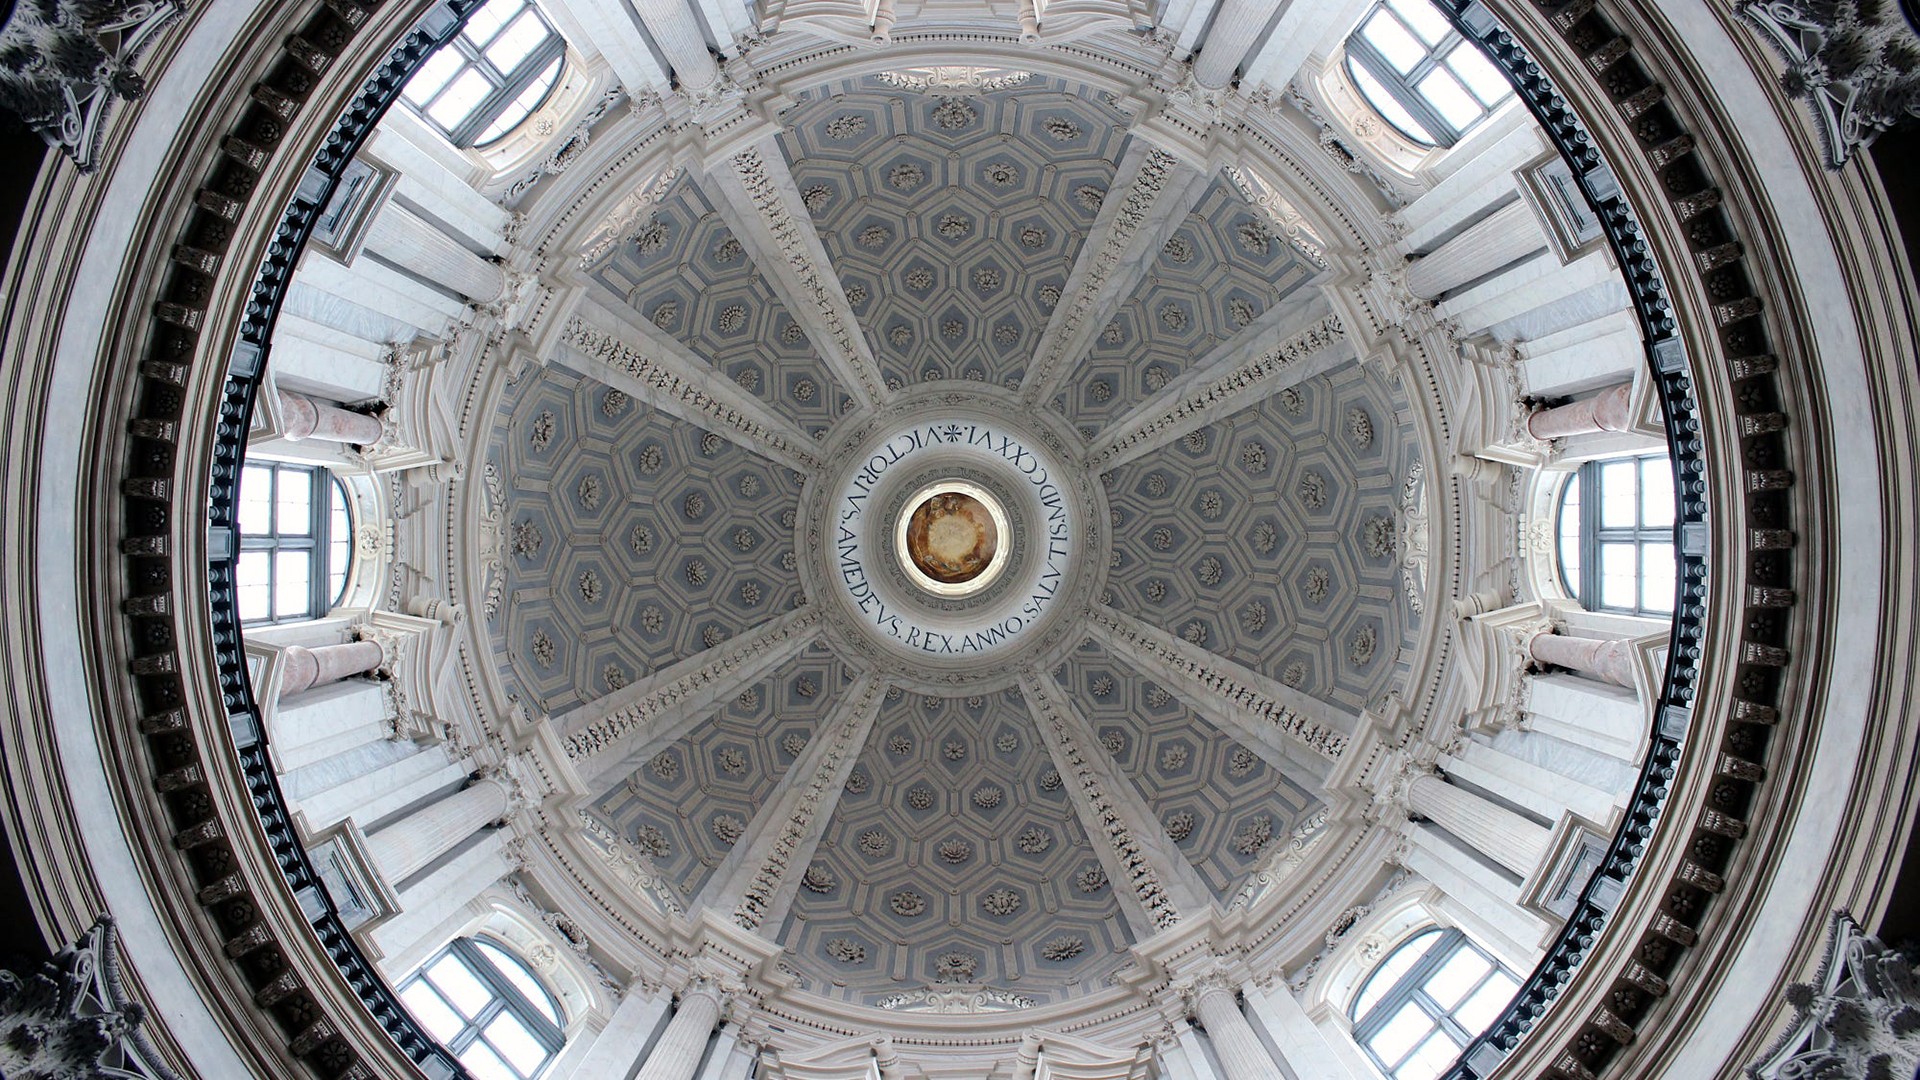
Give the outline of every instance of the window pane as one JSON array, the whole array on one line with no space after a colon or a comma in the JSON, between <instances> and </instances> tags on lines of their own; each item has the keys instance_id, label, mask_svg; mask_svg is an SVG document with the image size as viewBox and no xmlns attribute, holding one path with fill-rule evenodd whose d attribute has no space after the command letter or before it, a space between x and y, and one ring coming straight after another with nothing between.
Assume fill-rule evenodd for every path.
<instances>
[{"instance_id":1,"label":"window pane","mask_svg":"<svg viewBox=\"0 0 1920 1080\"><path fill-rule=\"evenodd\" d=\"M1377 12L1363 27L1361 33L1396 70L1403 74L1410 72L1427 54L1427 49L1392 15L1383 10Z\"/></svg>"},{"instance_id":2,"label":"window pane","mask_svg":"<svg viewBox=\"0 0 1920 1080\"><path fill-rule=\"evenodd\" d=\"M311 578L313 555L311 551L295 550L275 552L274 618L288 618L312 614Z\"/></svg>"},{"instance_id":3,"label":"window pane","mask_svg":"<svg viewBox=\"0 0 1920 1080\"><path fill-rule=\"evenodd\" d=\"M526 57L547 38L546 27L535 13L526 10L502 32L486 50L486 56L502 73L516 69Z\"/></svg>"},{"instance_id":4,"label":"window pane","mask_svg":"<svg viewBox=\"0 0 1920 1080\"><path fill-rule=\"evenodd\" d=\"M1442 1029L1433 1033L1395 1073L1395 1080L1432 1080L1446 1070L1458 1056L1463 1047Z\"/></svg>"},{"instance_id":5,"label":"window pane","mask_svg":"<svg viewBox=\"0 0 1920 1080\"><path fill-rule=\"evenodd\" d=\"M1355 1020L1365 1020L1370 1010L1426 953L1439 939L1440 931L1429 931L1407 941L1376 968L1358 997L1352 1014Z\"/></svg>"},{"instance_id":6,"label":"window pane","mask_svg":"<svg viewBox=\"0 0 1920 1080\"><path fill-rule=\"evenodd\" d=\"M469 1019L476 1018L481 1010L494 998L493 994L472 972L458 956L450 953L432 965L426 974L456 1009Z\"/></svg>"},{"instance_id":7,"label":"window pane","mask_svg":"<svg viewBox=\"0 0 1920 1080\"><path fill-rule=\"evenodd\" d=\"M1567 483L1563 493L1558 524L1559 552L1562 570L1562 580L1569 593L1577 594L1580 580L1581 562L1581 487L1579 477L1576 473Z\"/></svg>"},{"instance_id":8,"label":"window pane","mask_svg":"<svg viewBox=\"0 0 1920 1080\"><path fill-rule=\"evenodd\" d=\"M1423 989L1443 1009L1451 1010L1474 988L1487 973L1491 965L1478 953L1469 948L1462 947L1423 983Z\"/></svg>"},{"instance_id":9,"label":"window pane","mask_svg":"<svg viewBox=\"0 0 1920 1080\"><path fill-rule=\"evenodd\" d=\"M1675 514L1672 464L1666 457L1654 457L1641 460L1642 525L1650 527L1671 527Z\"/></svg>"},{"instance_id":10,"label":"window pane","mask_svg":"<svg viewBox=\"0 0 1920 1080\"><path fill-rule=\"evenodd\" d=\"M1610 462L1602 466L1600 488L1601 506L1600 523L1602 528L1631 528L1635 526L1637 517L1636 480L1637 464L1630 460Z\"/></svg>"},{"instance_id":11,"label":"window pane","mask_svg":"<svg viewBox=\"0 0 1920 1080\"><path fill-rule=\"evenodd\" d=\"M429 117L435 122L448 129L455 128L471 114L492 89L492 84L475 69L467 68L428 110Z\"/></svg>"},{"instance_id":12,"label":"window pane","mask_svg":"<svg viewBox=\"0 0 1920 1080\"><path fill-rule=\"evenodd\" d=\"M1478 102L1469 95L1450 71L1443 67L1432 70L1416 84L1416 88L1438 113L1457 129L1465 129L1480 117L1482 110Z\"/></svg>"},{"instance_id":13,"label":"window pane","mask_svg":"<svg viewBox=\"0 0 1920 1080\"><path fill-rule=\"evenodd\" d=\"M277 510L276 530L280 535L295 536L308 536L312 534L313 486L314 473L305 470L283 468L278 470L276 502Z\"/></svg>"},{"instance_id":14,"label":"window pane","mask_svg":"<svg viewBox=\"0 0 1920 1080\"><path fill-rule=\"evenodd\" d=\"M272 533L272 468L260 466L249 466L244 469L238 496L238 525L243 536L264 536Z\"/></svg>"},{"instance_id":15,"label":"window pane","mask_svg":"<svg viewBox=\"0 0 1920 1080\"><path fill-rule=\"evenodd\" d=\"M416 106L423 106L452 78L462 65L462 58L456 50L443 48L428 59L408 82L403 95Z\"/></svg>"},{"instance_id":16,"label":"window pane","mask_svg":"<svg viewBox=\"0 0 1920 1080\"><path fill-rule=\"evenodd\" d=\"M1518 983L1503 971L1496 970L1484 985L1453 1013L1455 1020L1471 1035L1476 1037L1489 1026L1518 991Z\"/></svg>"},{"instance_id":17,"label":"window pane","mask_svg":"<svg viewBox=\"0 0 1920 1080\"><path fill-rule=\"evenodd\" d=\"M524 8L524 0L491 0L472 14L462 32L477 47L486 45L505 24Z\"/></svg>"},{"instance_id":18,"label":"window pane","mask_svg":"<svg viewBox=\"0 0 1920 1080\"><path fill-rule=\"evenodd\" d=\"M555 1013L549 995L543 986L522 963L490 942L475 941L481 952L500 974L540 1013L557 1026L561 1026L560 1017Z\"/></svg>"},{"instance_id":19,"label":"window pane","mask_svg":"<svg viewBox=\"0 0 1920 1080\"><path fill-rule=\"evenodd\" d=\"M1511 86L1501 72L1490 63L1478 49L1469 44L1461 44L1448 55L1447 64L1485 106L1492 107L1506 98L1511 92Z\"/></svg>"},{"instance_id":20,"label":"window pane","mask_svg":"<svg viewBox=\"0 0 1920 1080\"><path fill-rule=\"evenodd\" d=\"M1390 1067L1398 1062L1434 1029L1436 1023L1417 1003L1407 1002L1369 1041L1369 1046L1380 1059Z\"/></svg>"},{"instance_id":21,"label":"window pane","mask_svg":"<svg viewBox=\"0 0 1920 1080\"><path fill-rule=\"evenodd\" d=\"M499 139L520 125L534 109L542 103L559 76L563 63L563 58L556 58L549 65L545 72L524 90L488 127L476 141L476 145L483 145Z\"/></svg>"},{"instance_id":22,"label":"window pane","mask_svg":"<svg viewBox=\"0 0 1920 1080\"><path fill-rule=\"evenodd\" d=\"M484 1036L506 1061L524 1074L530 1075L538 1070L547 1056L547 1051L534 1037L520 1020L510 1013L503 1012L485 1027Z\"/></svg>"},{"instance_id":23,"label":"window pane","mask_svg":"<svg viewBox=\"0 0 1920 1080\"><path fill-rule=\"evenodd\" d=\"M1676 562L1672 543L1645 543L1641 548L1642 580L1640 607L1651 612L1671 612L1675 589Z\"/></svg>"},{"instance_id":24,"label":"window pane","mask_svg":"<svg viewBox=\"0 0 1920 1080\"><path fill-rule=\"evenodd\" d=\"M520 1080L519 1075L513 1070L484 1042L476 1041L458 1056L461 1061L476 1080Z\"/></svg>"},{"instance_id":25,"label":"window pane","mask_svg":"<svg viewBox=\"0 0 1920 1080\"><path fill-rule=\"evenodd\" d=\"M271 572L271 553L261 552L242 552L236 566L237 603L242 622L272 619Z\"/></svg>"},{"instance_id":26,"label":"window pane","mask_svg":"<svg viewBox=\"0 0 1920 1080\"><path fill-rule=\"evenodd\" d=\"M1389 4L1428 46L1438 44L1450 31L1450 27L1443 16L1426 0L1388 0Z\"/></svg>"},{"instance_id":27,"label":"window pane","mask_svg":"<svg viewBox=\"0 0 1920 1080\"><path fill-rule=\"evenodd\" d=\"M1435 140L1425 127L1418 122L1393 98L1388 90L1375 78L1359 65L1349 60L1348 70L1357 87L1368 102L1384 119L1411 139L1424 145L1433 145Z\"/></svg>"},{"instance_id":28,"label":"window pane","mask_svg":"<svg viewBox=\"0 0 1920 1080\"><path fill-rule=\"evenodd\" d=\"M1631 542L1607 542L1600 545L1601 596L1600 603L1603 607L1629 609L1636 607L1638 598L1637 545Z\"/></svg>"},{"instance_id":29,"label":"window pane","mask_svg":"<svg viewBox=\"0 0 1920 1080\"><path fill-rule=\"evenodd\" d=\"M433 1038L443 1043L451 1042L465 1025L461 1019L429 984L422 980L416 980L401 991L400 996L409 1010Z\"/></svg>"}]
</instances>

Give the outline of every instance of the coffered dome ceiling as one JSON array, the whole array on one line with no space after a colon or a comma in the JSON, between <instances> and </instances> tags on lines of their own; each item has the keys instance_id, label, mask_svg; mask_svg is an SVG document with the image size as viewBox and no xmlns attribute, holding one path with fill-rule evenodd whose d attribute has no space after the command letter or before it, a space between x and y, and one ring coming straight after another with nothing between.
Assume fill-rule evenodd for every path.
<instances>
[{"instance_id":1,"label":"coffered dome ceiling","mask_svg":"<svg viewBox=\"0 0 1920 1080\"><path fill-rule=\"evenodd\" d=\"M1172 891L1225 909L1274 854L1307 839L1327 760L1223 725L1101 641L1141 623L1263 680L1338 737L1403 691L1422 619L1402 536L1424 467L1408 398L1396 381L1333 339L1282 389L1203 418L1146 448L1088 459L1139 419L1136 409L1193 371L1225 370L1327 318L1318 249L1296 245L1225 171L1196 179L1147 266L1078 355L1057 357L1046 388L1029 380L1081 253L1119 218L1102 213L1134 141L1113 95L1017 71L964 96L907 89L895 74L841 80L800 96L777 143L888 390L908 393L909 407L862 408L726 221L710 178L679 172L631 235L584 269L590 293L643 334L657 332L815 443L818 467L801 468L647 406L617 372L561 356L523 371L501 396L484 472L510 538L501 591L487 602L494 655L513 694L567 732L637 701L657 673L761 633L798 609L824 613L828 629L717 705L603 773L588 813L649 856L678 902L692 911L723 899L716 877L782 778L863 688L882 699L777 938L804 990L873 1006L932 984L986 984L1025 1006L1072 998L1108 986L1148 919L1129 889L1116 893L1108 844L1077 808L1020 677L1038 678L1071 709L1178 853ZM884 563L885 533L914 508L884 486L923 457L922 481L973 477L1009 507L1008 580L948 603L900 579L874 608L850 570L855 532L875 532L858 557ZM930 628L924 641L888 623L887 602ZM937 675L896 658L904 641Z\"/></svg>"}]
</instances>

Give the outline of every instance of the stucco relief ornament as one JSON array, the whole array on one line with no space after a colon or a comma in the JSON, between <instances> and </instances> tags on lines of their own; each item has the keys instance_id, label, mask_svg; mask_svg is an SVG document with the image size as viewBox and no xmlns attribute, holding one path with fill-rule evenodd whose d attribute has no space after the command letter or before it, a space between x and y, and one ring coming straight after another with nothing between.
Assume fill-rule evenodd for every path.
<instances>
[{"instance_id":1,"label":"stucco relief ornament","mask_svg":"<svg viewBox=\"0 0 1920 1080\"><path fill-rule=\"evenodd\" d=\"M1779 83L1788 96L1806 99L1821 134L1829 168L1841 169L1856 150L1869 146L1881 132L1920 116L1920 38L1901 14L1889 12L1892 5L1865 0L1742 0L1735 9L1780 52L1786 64Z\"/></svg>"},{"instance_id":2,"label":"stucco relief ornament","mask_svg":"<svg viewBox=\"0 0 1920 1080\"><path fill-rule=\"evenodd\" d=\"M43 0L37 3L13 4L0 33L0 106L16 114L49 145L65 152L83 173L94 169L107 115L116 101L143 98L146 82L132 65L162 29L177 19L183 7L177 0L144 3Z\"/></svg>"},{"instance_id":3,"label":"stucco relief ornament","mask_svg":"<svg viewBox=\"0 0 1920 1080\"><path fill-rule=\"evenodd\" d=\"M812 864L802 876L802 885L811 892L818 894L830 893L837 885L837 880L827 868L819 864Z\"/></svg>"},{"instance_id":4,"label":"stucco relief ornament","mask_svg":"<svg viewBox=\"0 0 1920 1080\"><path fill-rule=\"evenodd\" d=\"M935 976L942 981L967 981L973 979L977 972L978 962L974 955L951 950L936 957L934 963Z\"/></svg>"},{"instance_id":5,"label":"stucco relief ornament","mask_svg":"<svg viewBox=\"0 0 1920 1080\"><path fill-rule=\"evenodd\" d=\"M923 896L911 890L903 890L893 894L889 901L889 908L897 915L903 917L917 917L927 910L927 902Z\"/></svg>"},{"instance_id":6,"label":"stucco relief ornament","mask_svg":"<svg viewBox=\"0 0 1920 1080\"><path fill-rule=\"evenodd\" d=\"M1888 947L1876 938L1865 934L1849 914L1837 911L1830 921L1827 950L1814 981L1789 987L1786 995L1797 1016L1784 1035L1744 1073L1751 1080L1874 1080L1912 1076L1920 1065L1920 987L1909 952Z\"/></svg>"},{"instance_id":7,"label":"stucco relief ornament","mask_svg":"<svg viewBox=\"0 0 1920 1080\"><path fill-rule=\"evenodd\" d=\"M1019 910L1023 902L1019 894L1005 888L992 891L982 896L981 903L982 909L990 915L997 917L1010 916Z\"/></svg>"},{"instance_id":8,"label":"stucco relief ornament","mask_svg":"<svg viewBox=\"0 0 1920 1080\"><path fill-rule=\"evenodd\" d=\"M74 944L64 947L36 970L23 973L0 971L0 1076L59 1079L86 1076L152 1077L156 1080L179 1080L163 1066L145 1064L160 1059L139 1028L147 1011L127 995L118 956L118 940L112 919L102 916Z\"/></svg>"}]
</instances>

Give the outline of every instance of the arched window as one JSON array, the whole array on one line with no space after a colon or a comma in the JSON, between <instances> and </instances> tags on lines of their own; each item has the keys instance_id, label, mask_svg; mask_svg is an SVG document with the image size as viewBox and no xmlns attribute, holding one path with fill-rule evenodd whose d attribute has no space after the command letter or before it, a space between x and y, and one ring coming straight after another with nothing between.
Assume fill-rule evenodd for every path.
<instances>
[{"instance_id":1,"label":"arched window","mask_svg":"<svg viewBox=\"0 0 1920 1080\"><path fill-rule=\"evenodd\" d=\"M1347 70L1356 87L1380 116L1409 139L1424 146L1451 146L1511 94L1511 87L1503 75L1426 0L1380 0L1345 45Z\"/></svg>"},{"instance_id":2,"label":"arched window","mask_svg":"<svg viewBox=\"0 0 1920 1080\"><path fill-rule=\"evenodd\" d=\"M250 624L293 621L321 617L342 600L351 567L353 546L350 501L342 482L322 468L286 463L248 464L239 489L238 525L241 536L241 550L236 569L237 598L242 622Z\"/></svg>"},{"instance_id":3,"label":"arched window","mask_svg":"<svg viewBox=\"0 0 1920 1080\"><path fill-rule=\"evenodd\" d=\"M1587 462L1569 480L1561 498L1557 533L1563 587L1587 609L1662 618L1672 615L1676 587L1674 478L1670 459L1662 453Z\"/></svg>"},{"instance_id":4,"label":"arched window","mask_svg":"<svg viewBox=\"0 0 1920 1080\"><path fill-rule=\"evenodd\" d=\"M1413 936L1381 962L1364 983L1351 1011L1354 1037L1390 1080L1431 1080L1451 1066L1463 1049L1493 1021L1518 990L1519 982L1457 931L1434 928Z\"/></svg>"},{"instance_id":5,"label":"arched window","mask_svg":"<svg viewBox=\"0 0 1920 1080\"><path fill-rule=\"evenodd\" d=\"M402 986L399 996L423 1027L453 1053L477 1080L533 1080L549 1065L564 1044L563 1019L556 999L523 962L487 938L457 938Z\"/></svg>"},{"instance_id":6,"label":"arched window","mask_svg":"<svg viewBox=\"0 0 1920 1080\"><path fill-rule=\"evenodd\" d=\"M473 13L458 35L429 58L406 84L402 98L459 147L484 146L508 134L543 104L559 81L564 63L565 44L529 0L490 0Z\"/></svg>"}]
</instances>

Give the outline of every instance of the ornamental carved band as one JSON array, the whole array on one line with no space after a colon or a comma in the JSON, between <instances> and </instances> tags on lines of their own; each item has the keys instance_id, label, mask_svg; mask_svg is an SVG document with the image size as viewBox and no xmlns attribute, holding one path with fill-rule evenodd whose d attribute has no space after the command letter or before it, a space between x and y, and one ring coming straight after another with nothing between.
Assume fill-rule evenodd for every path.
<instances>
[{"instance_id":1,"label":"ornamental carved band","mask_svg":"<svg viewBox=\"0 0 1920 1080\"><path fill-rule=\"evenodd\" d=\"M1028 381L1040 393L1045 393L1070 341L1094 308L1099 295L1113 272L1120 264L1138 229L1146 222L1149 211L1165 187L1176 160L1172 154L1155 147L1147 152L1122 203L1108 229L1101 247L1090 263L1078 289L1061 318L1058 332L1050 339L1046 352L1035 364Z\"/></svg>"},{"instance_id":2,"label":"ornamental carved band","mask_svg":"<svg viewBox=\"0 0 1920 1080\"><path fill-rule=\"evenodd\" d=\"M883 684L870 679L863 693L844 707L844 715L797 805L790 812L773 847L738 901L733 917L736 924L750 931L757 928L772 906L788 868L824 804L842 791L841 765L853 752L873 717Z\"/></svg>"},{"instance_id":3,"label":"ornamental carved band","mask_svg":"<svg viewBox=\"0 0 1920 1080\"><path fill-rule=\"evenodd\" d=\"M1089 612L1089 618L1135 652L1190 678L1193 682L1210 690L1234 707L1271 722L1289 736L1331 761L1337 761L1348 747L1348 736L1304 717L1289 707L1243 684L1229 674L1187 656L1166 644L1150 639L1106 608L1097 605Z\"/></svg>"},{"instance_id":4,"label":"ornamental carved band","mask_svg":"<svg viewBox=\"0 0 1920 1080\"><path fill-rule=\"evenodd\" d=\"M1179 924L1180 916L1137 839L1090 763L1053 698L1038 675L1028 672L1022 676L1023 688L1033 708L1044 718L1053 739L1060 749L1060 757L1073 773L1071 779L1085 797L1138 899L1158 930L1165 930Z\"/></svg>"},{"instance_id":5,"label":"ornamental carved band","mask_svg":"<svg viewBox=\"0 0 1920 1080\"><path fill-rule=\"evenodd\" d=\"M847 325L832 297L838 290L828 291L805 240L811 229L796 221L758 150L749 148L735 155L731 163L753 205L762 218L828 330L844 366L859 383L863 395L868 402L880 401L885 396L875 368L864 356L851 329Z\"/></svg>"},{"instance_id":6,"label":"ornamental carved band","mask_svg":"<svg viewBox=\"0 0 1920 1080\"><path fill-rule=\"evenodd\" d=\"M791 620L736 643L696 669L654 688L637 701L616 711L567 737L565 743L568 758L575 763L591 758L616 744L625 734L643 727L653 718L671 709L703 689L726 680L730 673L757 657L801 635L810 635L823 619L820 609L807 609Z\"/></svg>"},{"instance_id":7,"label":"ornamental carved band","mask_svg":"<svg viewBox=\"0 0 1920 1080\"><path fill-rule=\"evenodd\" d=\"M1131 449L1158 436L1184 432L1203 422L1202 418L1215 412L1236 411L1235 399L1266 389L1261 383L1300 360L1333 346L1346 336L1338 315L1329 314L1319 323L1272 348L1230 372L1197 389L1164 410L1137 425L1132 431L1114 438L1087 460L1088 468L1098 468L1126 454Z\"/></svg>"},{"instance_id":8,"label":"ornamental carved band","mask_svg":"<svg viewBox=\"0 0 1920 1080\"><path fill-rule=\"evenodd\" d=\"M723 426L749 438L810 469L819 468L820 460L810 448L794 441L672 371L664 364L634 349L610 333L593 326L581 318L575 316L562 328L562 343L593 359L604 362L631 375L663 396L683 403L718 426Z\"/></svg>"}]
</instances>

